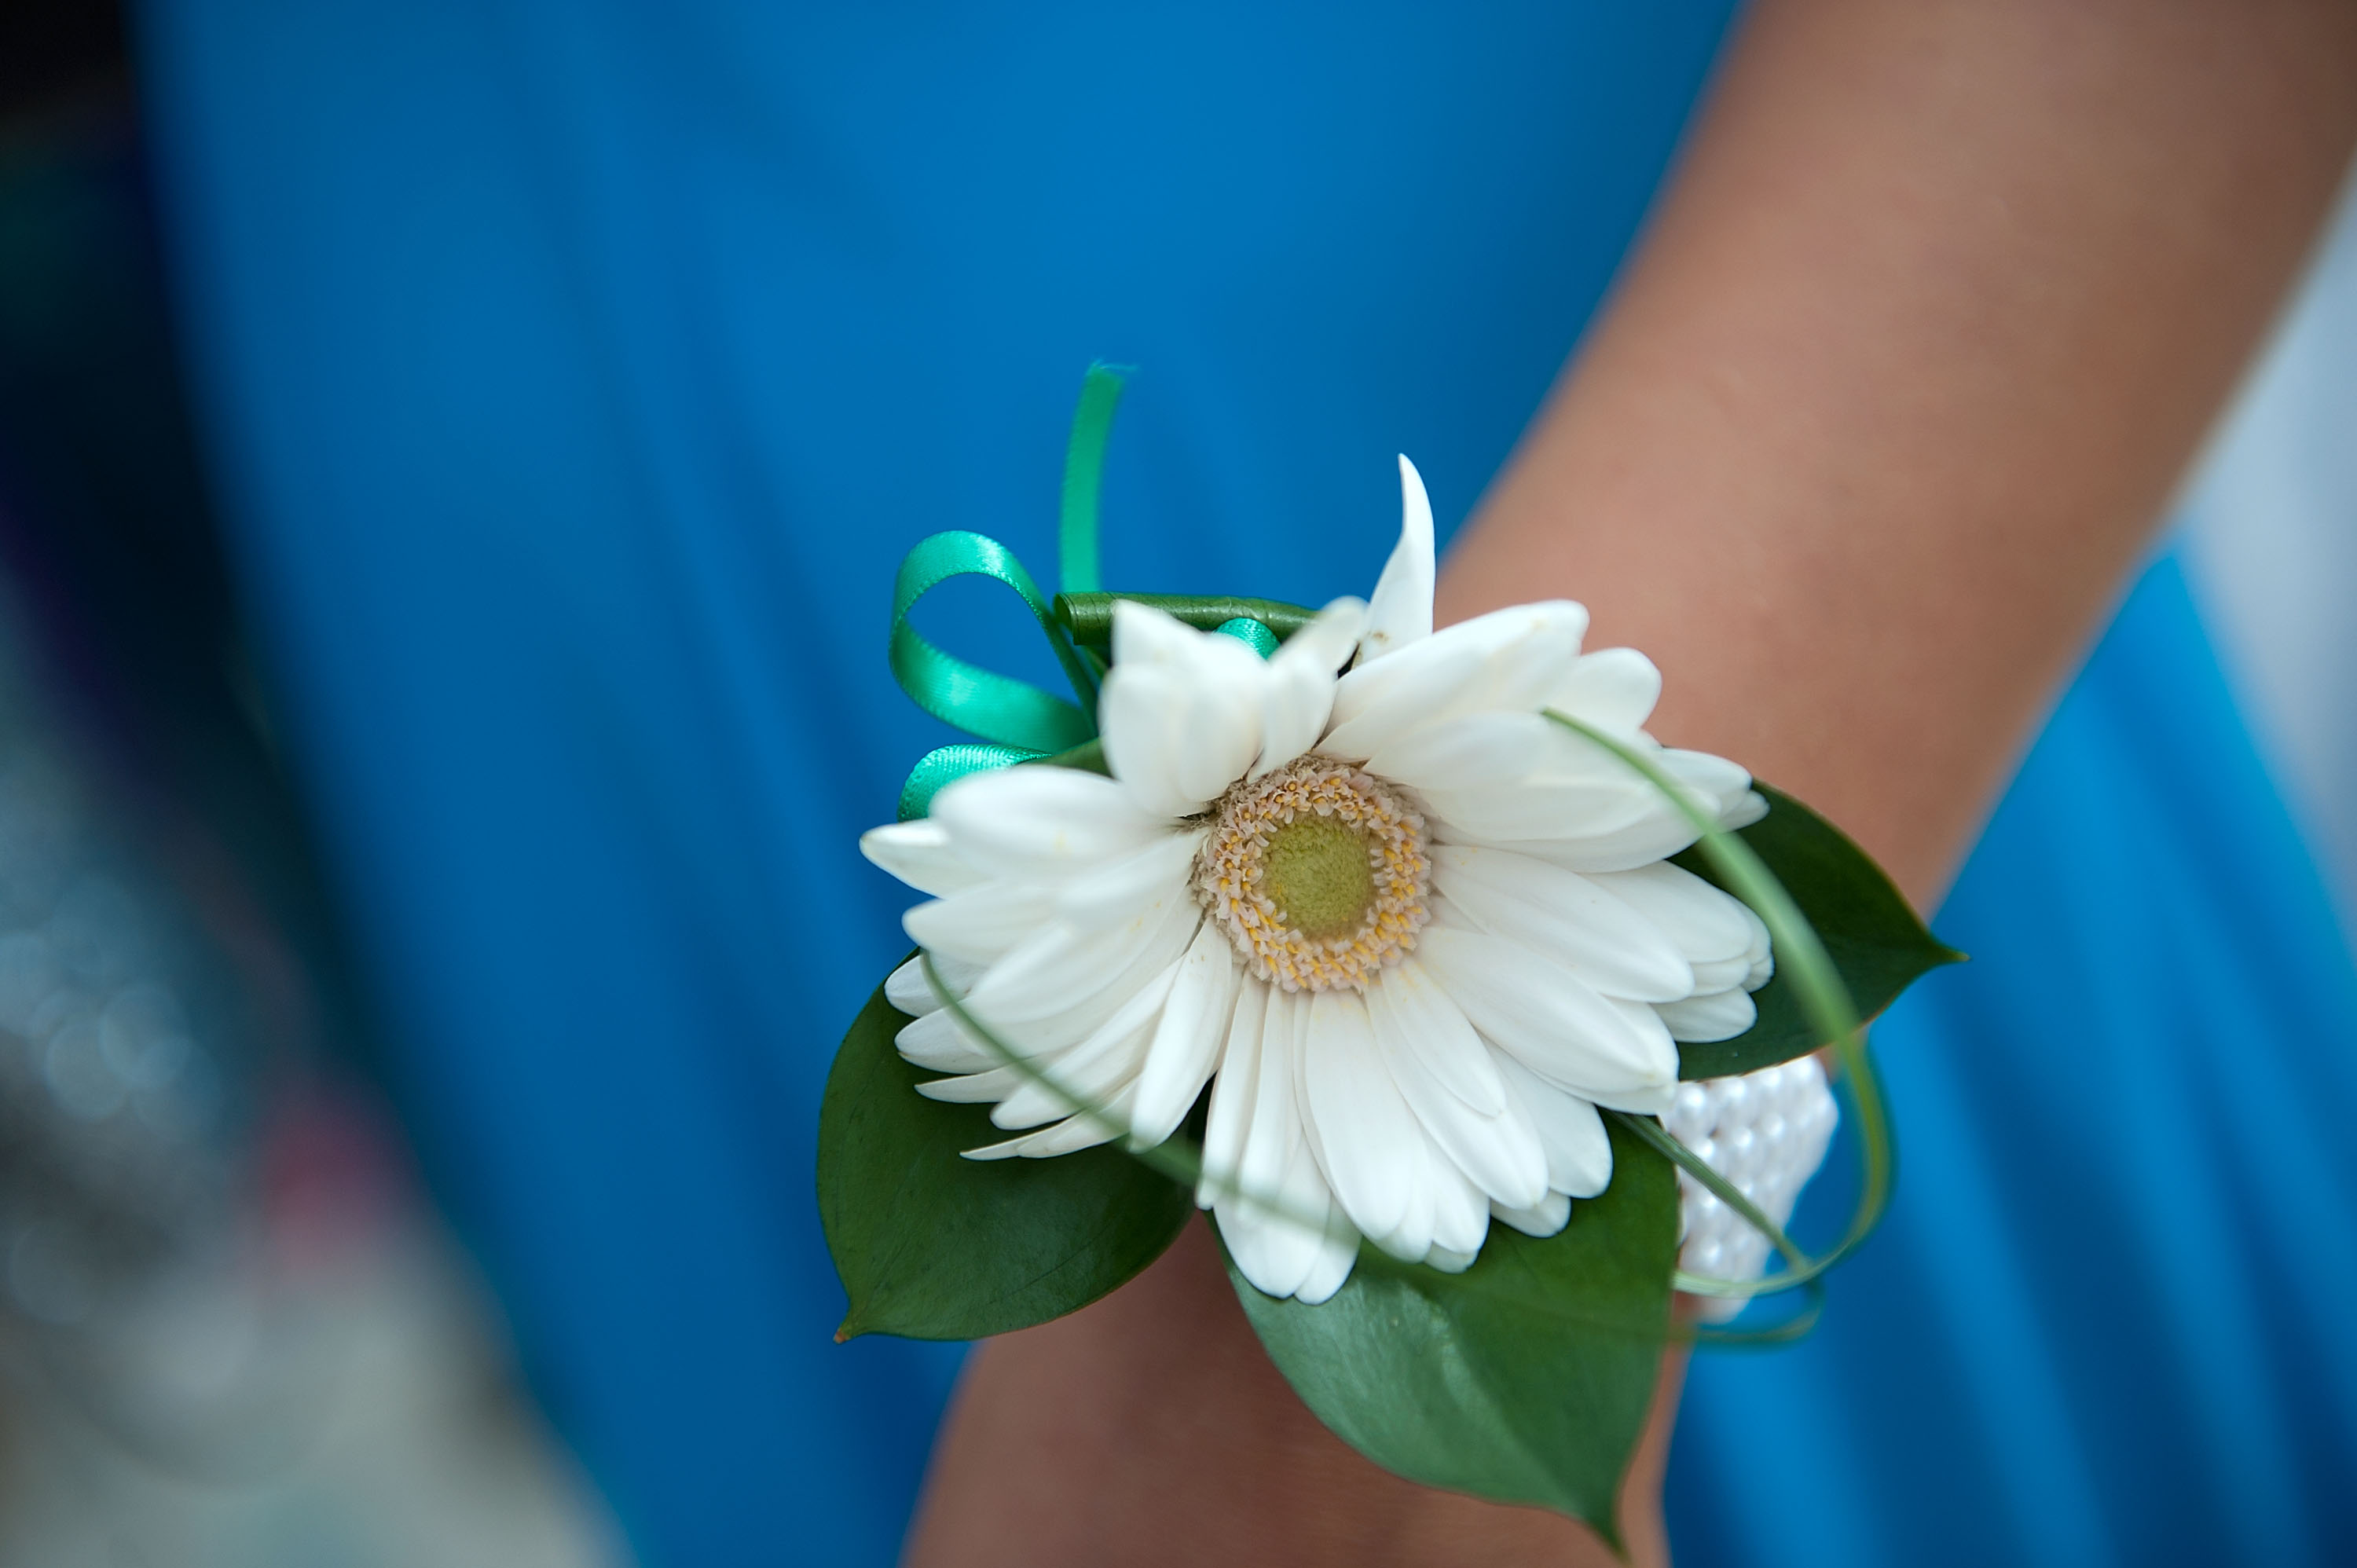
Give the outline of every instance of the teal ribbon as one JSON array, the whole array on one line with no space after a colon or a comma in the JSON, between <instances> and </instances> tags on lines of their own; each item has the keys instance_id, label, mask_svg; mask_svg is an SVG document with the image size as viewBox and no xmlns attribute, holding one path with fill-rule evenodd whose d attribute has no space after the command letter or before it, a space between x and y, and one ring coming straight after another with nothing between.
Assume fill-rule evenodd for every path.
<instances>
[{"instance_id":1,"label":"teal ribbon","mask_svg":"<svg viewBox=\"0 0 2357 1568\"><path fill-rule=\"evenodd\" d=\"M1097 679L1103 666L1078 649L1020 561L996 539L966 531L948 531L921 539L902 561L896 580L888 648L888 663L902 690L922 709L979 739L937 748L919 760L901 788L900 820L923 816L937 790L970 774L1071 751L1094 738ZM923 637L908 620L916 603L933 587L962 575L987 577L1013 589L1032 615L1080 700L1076 703L950 654ZM1068 442L1060 515L1060 568L1065 591L1094 591L1098 582L1098 510L1106 447L1124 381L1115 368L1093 363L1085 377Z\"/></svg>"},{"instance_id":2,"label":"teal ribbon","mask_svg":"<svg viewBox=\"0 0 2357 1568\"><path fill-rule=\"evenodd\" d=\"M940 746L920 758L904 782L899 804L899 820L905 822L927 816L932 797L948 785L974 773L1041 759L1048 754L1023 748L994 745L965 743Z\"/></svg>"},{"instance_id":3,"label":"teal ribbon","mask_svg":"<svg viewBox=\"0 0 2357 1568\"><path fill-rule=\"evenodd\" d=\"M938 790L973 773L1041 760L1103 769L1101 753L1086 749L1096 736L1095 697L1110 650L1114 596L1100 589L1099 517L1103 471L1112 424L1125 384L1120 368L1092 363L1084 379L1068 439L1060 499L1059 532L1060 592L1051 604L1011 551L992 538L962 530L936 533L920 541L902 561L896 582L888 650L890 668L904 692L922 709L978 738L936 748L919 760L902 786L899 813L903 822L924 816ZM925 639L908 620L916 603L931 589L961 575L986 577L1014 589L1039 625L1079 699L1077 703L952 655ZM1193 626L1239 638L1265 658L1314 615L1301 607L1266 600L1200 596L1119 596L1158 606Z\"/></svg>"},{"instance_id":4,"label":"teal ribbon","mask_svg":"<svg viewBox=\"0 0 2357 1568\"><path fill-rule=\"evenodd\" d=\"M1066 594L1095 592L1101 588L1099 516L1103 469L1113 422L1125 385L1123 368L1099 362L1092 363L1085 376L1068 439L1060 509L1060 591Z\"/></svg>"},{"instance_id":5,"label":"teal ribbon","mask_svg":"<svg viewBox=\"0 0 2357 1568\"><path fill-rule=\"evenodd\" d=\"M1279 646L1279 639L1263 621L1248 617L1238 617L1226 619L1212 629L1217 634L1226 635L1245 642L1265 660L1273 656Z\"/></svg>"},{"instance_id":6,"label":"teal ribbon","mask_svg":"<svg viewBox=\"0 0 2357 1568\"><path fill-rule=\"evenodd\" d=\"M1094 682L1028 572L1006 546L979 533L951 530L920 540L901 563L896 582L888 656L891 669L904 691L923 709L986 742L1043 752L1061 751L1093 736ZM962 575L984 576L1015 589L1050 643L1081 700L1078 705L1030 684L976 665L940 650L908 623L916 601L939 585Z\"/></svg>"}]
</instances>

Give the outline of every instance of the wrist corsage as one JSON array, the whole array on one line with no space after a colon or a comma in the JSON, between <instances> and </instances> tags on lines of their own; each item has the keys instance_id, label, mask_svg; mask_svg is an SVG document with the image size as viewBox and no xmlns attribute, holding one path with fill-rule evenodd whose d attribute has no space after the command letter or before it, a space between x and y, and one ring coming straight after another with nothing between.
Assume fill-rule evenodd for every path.
<instances>
[{"instance_id":1,"label":"wrist corsage","mask_svg":"<svg viewBox=\"0 0 2357 1568\"><path fill-rule=\"evenodd\" d=\"M1891 1147L1859 1025L1930 967L1951 961L1874 864L1830 824L1720 757L1662 746L1644 732L1662 678L1634 650L1582 650L1587 612L1567 600L1517 606L1435 631L1433 518L1416 471L1404 457L1402 535L1371 596L1310 608L1252 598L1102 593L1096 581L1096 486L1121 379L1100 366L1085 381L1063 481L1061 591L1051 602L1003 546L972 532L930 536L902 564L889 641L893 671L917 703L975 736L918 763L893 823L862 838L868 858L927 897L903 922L919 950L883 983L842 1044L822 1110L819 1189L827 1238L851 1304L842 1330L962 1340L1027 1327L1078 1309L1132 1278L1208 1208L1245 1310L1275 1364L1322 1422L1377 1463L1418 1482L1575 1514L1617 1541L1612 1507L1669 1338L1792 1337L1813 1319L1820 1275L1870 1230L1888 1194ZM1072 683L1072 702L953 657L916 633L909 611L931 586L960 574L987 575L1020 594ZM1857 1212L1836 1245L1812 1257L1781 1229L1837 1120L1819 1049L1829 1048L1864 1165ZM1803 1310L1761 1330L1684 1326L1671 1308L1682 1290L1721 1320L1759 1293L1808 1290Z\"/></svg>"}]
</instances>

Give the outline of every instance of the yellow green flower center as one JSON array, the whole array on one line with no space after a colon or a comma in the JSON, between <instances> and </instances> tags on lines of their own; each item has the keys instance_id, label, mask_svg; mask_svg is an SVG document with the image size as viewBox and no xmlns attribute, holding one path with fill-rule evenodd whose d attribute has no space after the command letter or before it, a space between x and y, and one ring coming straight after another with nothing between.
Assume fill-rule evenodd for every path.
<instances>
[{"instance_id":1,"label":"yellow green flower center","mask_svg":"<svg viewBox=\"0 0 2357 1568\"><path fill-rule=\"evenodd\" d=\"M1280 826L1270 835L1264 854L1262 884L1279 918L1292 929L1315 941L1355 932L1375 902L1374 876L1367 840L1355 825L1327 816L1311 816Z\"/></svg>"},{"instance_id":2,"label":"yellow green flower center","mask_svg":"<svg viewBox=\"0 0 2357 1568\"><path fill-rule=\"evenodd\" d=\"M1351 765L1307 757L1230 789L1214 807L1212 829L1196 863L1195 890L1256 975L1289 990L1363 989L1382 968L1411 950L1426 919L1429 870L1422 820L1391 788Z\"/></svg>"}]
</instances>

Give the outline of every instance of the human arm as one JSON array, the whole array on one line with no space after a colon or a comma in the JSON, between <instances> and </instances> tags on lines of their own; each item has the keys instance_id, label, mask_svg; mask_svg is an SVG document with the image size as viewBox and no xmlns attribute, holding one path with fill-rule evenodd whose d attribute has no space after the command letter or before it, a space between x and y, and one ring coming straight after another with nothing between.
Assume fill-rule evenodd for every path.
<instances>
[{"instance_id":1,"label":"human arm","mask_svg":"<svg viewBox=\"0 0 2357 1568\"><path fill-rule=\"evenodd\" d=\"M2357 134L2357 13L2343 5L1770 1L1750 16L1680 171L1620 290L1453 555L1442 582L1442 618L1559 594L1596 611L1591 644L1641 647L1668 676L1657 734L1740 760L1847 825L1922 904L1932 901L2036 719L2096 625L2302 255ZM1564 1520L1418 1490L1358 1459L1308 1416L1258 1351L1200 1231L1108 1303L980 1350L944 1434L910 1557L929 1563L1573 1561L1601 1549ZM1632 1541L1659 1552L1653 1471L1631 1492Z\"/></svg>"},{"instance_id":2,"label":"human arm","mask_svg":"<svg viewBox=\"0 0 2357 1568\"><path fill-rule=\"evenodd\" d=\"M2308 249L2346 162L2357 113L2357 7L2315 4L1876 4L1871 0L1796 0L1759 8L1624 285L1453 555L1440 588L1444 619L1552 591L1583 599L1596 615L1590 643L1643 648L1668 676L1655 727L1666 739L1738 758L1843 822L1921 905L1934 899L2036 721L2093 634Z\"/></svg>"}]
</instances>

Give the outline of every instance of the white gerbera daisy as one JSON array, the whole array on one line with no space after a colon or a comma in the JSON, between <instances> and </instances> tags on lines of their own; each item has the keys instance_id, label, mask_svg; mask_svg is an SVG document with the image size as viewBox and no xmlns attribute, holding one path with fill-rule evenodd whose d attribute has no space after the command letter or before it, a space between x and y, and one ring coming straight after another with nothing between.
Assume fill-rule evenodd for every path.
<instances>
[{"instance_id":1,"label":"white gerbera daisy","mask_svg":"<svg viewBox=\"0 0 2357 1568\"><path fill-rule=\"evenodd\" d=\"M934 898L909 910L904 924L972 1016L1061 1085L1118 1114L1142 1146L1168 1138L1211 1082L1201 1191L1240 1269L1263 1292L1321 1302L1343 1283L1361 1235L1398 1258L1462 1270L1480 1250L1492 1215L1532 1235L1551 1235L1611 1176L1599 1105L1658 1114L1677 1093L1677 1040L1727 1039L1749 1027L1770 964L1768 932L1745 905L1664 860L1695 839L1688 820L1616 756L1541 715L1550 706L1646 748L1703 809L1736 827L1765 810L1743 768L1710 755L1658 747L1641 730L1661 688L1657 670L1633 650L1580 652L1587 612L1566 600L1516 607L1433 632L1434 530L1422 481L1403 457L1404 531L1370 604L1338 599L1265 661L1247 643L1121 602L1098 714L1110 776L1035 765L975 775L942 791L926 820L875 829L861 843L872 861ZM904 1058L948 1076L920 1087L938 1100L993 1103L993 1122L1018 1135L971 1153L977 1158L1060 1155L1114 1135L963 1032L911 964L887 983L894 1004L917 1016L898 1036Z\"/></svg>"}]
</instances>

